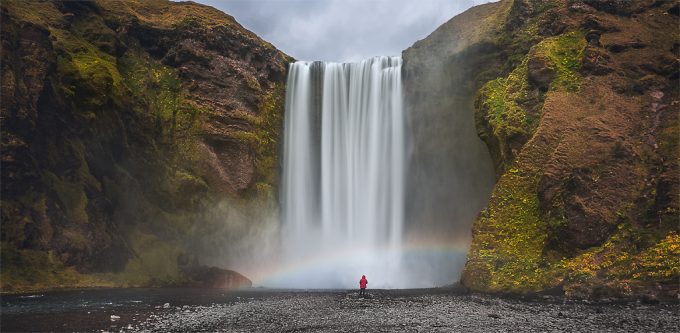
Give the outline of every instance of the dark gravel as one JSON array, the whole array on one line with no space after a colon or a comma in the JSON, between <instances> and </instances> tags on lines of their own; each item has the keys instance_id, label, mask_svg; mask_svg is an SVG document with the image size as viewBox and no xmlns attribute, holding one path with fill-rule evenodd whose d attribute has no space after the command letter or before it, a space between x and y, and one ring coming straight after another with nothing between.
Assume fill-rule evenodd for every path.
<instances>
[{"instance_id":1,"label":"dark gravel","mask_svg":"<svg viewBox=\"0 0 680 333\"><path fill-rule=\"evenodd\" d=\"M468 295L445 289L393 290L370 290L368 298L360 298L357 291L278 291L262 289L232 292L201 289L113 289L48 293L37 296L3 296L1 330L5 332L18 331L123 331L181 332L193 331L214 332L506 332L680 332L680 306L677 302L651 305L633 302L625 303L593 304L552 298L531 301L478 295Z\"/></svg>"},{"instance_id":2,"label":"dark gravel","mask_svg":"<svg viewBox=\"0 0 680 333\"><path fill-rule=\"evenodd\" d=\"M217 304L206 306L187 306L153 314L146 321L135 326L133 330L150 331L175 331L284 332L393 332L397 331L418 332L558 332L570 331L589 332L670 332L680 330L680 307L676 305L657 305L651 306L633 303L625 304L593 305L571 302L525 301L491 298L487 296L454 295L434 292L373 291L368 298L359 298L357 292L301 292L273 293L263 298L245 298L230 304Z\"/></svg>"}]
</instances>

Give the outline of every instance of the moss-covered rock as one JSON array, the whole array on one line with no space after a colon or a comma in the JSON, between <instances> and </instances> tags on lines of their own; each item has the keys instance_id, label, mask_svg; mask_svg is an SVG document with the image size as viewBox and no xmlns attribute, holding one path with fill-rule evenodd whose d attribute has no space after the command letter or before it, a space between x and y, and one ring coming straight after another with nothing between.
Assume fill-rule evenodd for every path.
<instances>
[{"instance_id":1,"label":"moss-covered rock","mask_svg":"<svg viewBox=\"0 0 680 333\"><path fill-rule=\"evenodd\" d=\"M477 111L475 115L479 135L489 146L498 174L502 173L508 169L507 163L512 163L520 150L533 134L539 123L545 93L549 91L578 91L580 84L579 71L585 43L582 32L574 31L554 37L547 38L532 47L522 61L505 77L500 77L487 82L478 90L475 105Z\"/></svg>"},{"instance_id":2,"label":"moss-covered rock","mask_svg":"<svg viewBox=\"0 0 680 333\"><path fill-rule=\"evenodd\" d=\"M572 297L596 297L673 296L678 293L677 215L671 219L667 212L677 212L678 196L669 190L678 191L678 153L667 148L676 147L678 118L669 110L678 103L677 78L664 71L679 32L668 30L672 18L664 13L672 4L666 3L626 5L623 13L636 13L636 19L612 10L615 2L514 0L475 8L453 19L413 48L426 46L431 52L417 60L436 65L438 57L447 59L438 71L445 74L464 73L475 92L475 117L478 134L486 143L495 165L498 178L487 206L479 215L473 227L472 243L462 278L462 283L474 290L519 293L561 290ZM428 102L434 105L451 97L441 90ZM458 82L458 77L453 75L442 86ZM460 59L477 58L476 67ZM406 57L406 67L414 61Z\"/></svg>"},{"instance_id":3,"label":"moss-covered rock","mask_svg":"<svg viewBox=\"0 0 680 333\"><path fill-rule=\"evenodd\" d=\"M133 286L179 285L190 282L178 265L179 256L201 258L208 250L196 245L238 230L225 230L226 214L210 213L225 202L253 202L258 204L236 204L231 210L258 210L265 200L270 211L278 181L278 147L286 66L290 58L242 27L231 17L205 5L158 1L101 1L87 2L39 2L7 1L2 3L2 221L2 291L65 286L106 285ZM239 133L251 139L241 145L232 133ZM49 270L50 274L34 274L26 269ZM215 177L216 168L227 170L224 177ZM224 251L230 244L219 244L217 251Z\"/></svg>"}]
</instances>

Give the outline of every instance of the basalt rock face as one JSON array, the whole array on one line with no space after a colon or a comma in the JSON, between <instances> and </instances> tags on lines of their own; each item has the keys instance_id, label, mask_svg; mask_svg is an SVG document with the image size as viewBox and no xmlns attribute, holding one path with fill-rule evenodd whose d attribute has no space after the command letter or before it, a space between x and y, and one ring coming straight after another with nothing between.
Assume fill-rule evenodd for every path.
<instances>
[{"instance_id":1,"label":"basalt rock face","mask_svg":"<svg viewBox=\"0 0 680 333\"><path fill-rule=\"evenodd\" d=\"M460 82L458 75L465 75L474 99L475 119L478 135L487 144L496 172L497 180L486 209L481 211L472 229L473 238L462 278L463 284L475 290L505 292L559 291L573 297L660 297L677 295L680 270L678 135L678 90L679 54L676 10L672 1L530 1L514 0L477 7L453 19L413 48L429 45L430 54L425 58L410 49L405 52L406 68L424 59L434 59L443 65L441 73L450 82ZM426 103L431 105L451 97L441 90ZM476 66L462 65L460 59L474 59ZM452 110L430 109L435 115Z\"/></svg>"},{"instance_id":2,"label":"basalt rock face","mask_svg":"<svg viewBox=\"0 0 680 333\"><path fill-rule=\"evenodd\" d=\"M247 216L274 208L278 173L277 154L283 108L284 80L290 58L239 25L232 17L204 5L163 1L43 1L9 1L2 2L2 282L4 291L38 287L90 285L150 285L181 284L186 281L177 258L216 250L215 240L235 238L224 227L227 216Z\"/></svg>"},{"instance_id":3,"label":"basalt rock face","mask_svg":"<svg viewBox=\"0 0 680 333\"><path fill-rule=\"evenodd\" d=\"M482 74L477 68L492 61L486 56L498 51L495 45L478 39L486 27L468 30L467 27L478 21L486 21L491 14L507 9L492 4L476 7L439 28L425 39L417 42L403 53L404 100L411 131L410 163L407 169L406 212L407 237L413 237L418 242L456 243L458 245L469 244L469 230L476 215L488 199L494 180L493 167L487 150L475 131L473 106L475 86L474 78ZM413 225L420 230L430 230L429 234L412 234Z\"/></svg>"}]
</instances>

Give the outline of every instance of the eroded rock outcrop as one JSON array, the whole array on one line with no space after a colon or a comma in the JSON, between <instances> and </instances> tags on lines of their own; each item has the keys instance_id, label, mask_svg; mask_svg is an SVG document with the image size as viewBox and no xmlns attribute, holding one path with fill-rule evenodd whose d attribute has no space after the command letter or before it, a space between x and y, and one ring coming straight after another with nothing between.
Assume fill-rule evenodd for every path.
<instances>
[{"instance_id":1,"label":"eroded rock outcrop","mask_svg":"<svg viewBox=\"0 0 680 333\"><path fill-rule=\"evenodd\" d=\"M487 208L481 212L473 227L473 241L461 281L470 288L487 291L518 292L560 290L573 297L630 296L648 294L673 297L677 293L680 274L680 237L678 233L678 196L680 192L678 168L678 33L672 3L660 1L530 1L514 0L477 7L453 19L440 28L449 31L433 34L413 47L431 44L428 59L438 59L449 82L457 82L456 73L465 73L475 94L475 115L478 132L489 148L498 178ZM458 59L477 58L477 67L459 66ZM406 50L404 62L414 64L409 55L423 56ZM433 98L447 100L446 91L439 91ZM450 110L433 109L436 114Z\"/></svg>"},{"instance_id":2,"label":"eroded rock outcrop","mask_svg":"<svg viewBox=\"0 0 680 333\"><path fill-rule=\"evenodd\" d=\"M480 21L493 25L497 24L496 14L502 16L509 6L485 5L473 8L455 20L448 22L430 35L403 52L404 101L411 131L410 164L407 169L406 214L405 220L407 232L415 241L445 243L457 243L462 246L469 242L470 225L479 210L485 205L494 180L493 169L487 149L477 136L474 124L473 92L480 87L471 78L485 76L476 69L491 61L486 55L492 56L499 51L494 44L487 42L482 38L489 26L466 28ZM427 234L413 234L409 228L417 224L417 230L428 230Z\"/></svg>"},{"instance_id":3,"label":"eroded rock outcrop","mask_svg":"<svg viewBox=\"0 0 680 333\"><path fill-rule=\"evenodd\" d=\"M239 25L233 18L210 7L188 2L150 1L101 1L52 1L40 2L6 1L2 2L2 282L4 291L35 287L94 285L181 285L187 278L178 267L179 256L224 251L215 239L233 239L239 235L226 235L224 225L238 223L247 216L257 221L259 214L274 207L278 179L277 154L282 115L286 69L290 58ZM105 273L95 278L88 273ZM230 275L220 271L212 275Z\"/></svg>"}]
</instances>

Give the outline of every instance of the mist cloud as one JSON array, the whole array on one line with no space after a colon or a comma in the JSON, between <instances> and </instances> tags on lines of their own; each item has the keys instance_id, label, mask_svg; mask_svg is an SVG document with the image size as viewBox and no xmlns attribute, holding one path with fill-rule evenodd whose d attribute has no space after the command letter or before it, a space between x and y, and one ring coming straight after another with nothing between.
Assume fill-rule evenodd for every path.
<instances>
[{"instance_id":1,"label":"mist cloud","mask_svg":"<svg viewBox=\"0 0 680 333\"><path fill-rule=\"evenodd\" d=\"M197 1L217 8L233 16L242 25L288 54L299 60L354 61L377 55L398 55L417 40L424 38L442 24L454 16L473 6L488 2L489 0L246 0L199 0Z\"/></svg>"}]
</instances>

